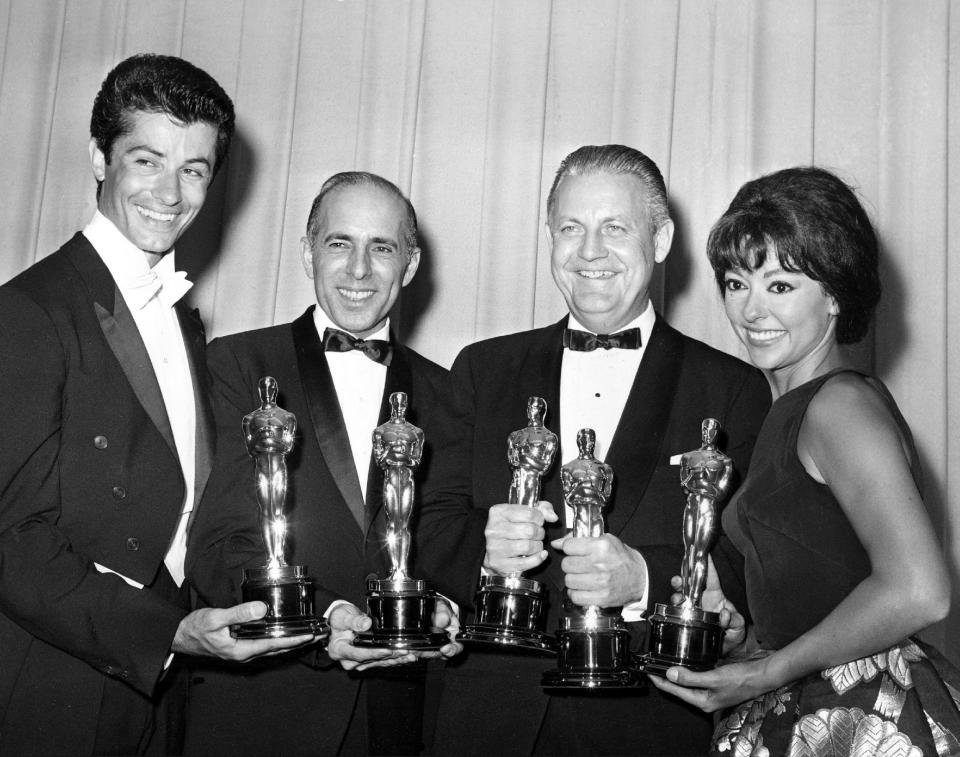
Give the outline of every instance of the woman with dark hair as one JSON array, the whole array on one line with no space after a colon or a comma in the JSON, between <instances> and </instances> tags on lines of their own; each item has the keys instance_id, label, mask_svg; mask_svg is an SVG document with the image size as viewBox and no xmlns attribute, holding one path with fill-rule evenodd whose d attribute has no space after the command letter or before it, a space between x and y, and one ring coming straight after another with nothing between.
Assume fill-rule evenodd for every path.
<instances>
[{"instance_id":1,"label":"woman with dark hair","mask_svg":"<svg viewBox=\"0 0 960 757\"><path fill-rule=\"evenodd\" d=\"M815 168L792 168L744 184L709 236L708 252L732 327L770 383L775 401L759 435L748 475L722 517L725 531L744 556L751 625L747 628L711 573L703 604L730 619L726 645L733 648L726 664L706 673L671 667L664 678L650 677L657 686L709 712L731 707L714 732L714 751L734 755L960 754L960 676L945 659L911 635L944 618L949 608L949 578L940 545L923 503L919 466L910 430L881 381L851 368L840 346L863 338L880 295L877 242L869 220L851 189L829 172Z\"/></svg>"}]
</instances>

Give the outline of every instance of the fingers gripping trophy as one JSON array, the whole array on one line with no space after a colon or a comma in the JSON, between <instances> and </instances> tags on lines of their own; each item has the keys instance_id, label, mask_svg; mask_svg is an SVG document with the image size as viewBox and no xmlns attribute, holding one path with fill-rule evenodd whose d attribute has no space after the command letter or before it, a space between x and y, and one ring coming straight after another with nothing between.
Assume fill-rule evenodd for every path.
<instances>
[{"instance_id":1,"label":"fingers gripping trophy","mask_svg":"<svg viewBox=\"0 0 960 757\"><path fill-rule=\"evenodd\" d=\"M716 448L716 439L721 424L709 417L701 423L701 448L682 455L680 482L686 496L683 519L684 558L681 567L681 602L677 606L657 604L651 617L648 651L641 659L645 670L662 674L671 666L678 665L697 670L706 670L715 666L721 651L723 632L718 614L701 609L700 605L707 577L708 554L717 537L719 506L728 492L733 472L733 461Z\"/></svg>"},{"instance_id":2,"label":"fingers gripping trophy","mask_svg":"<svg viewBox=\"0 0 960 757\"><path fill-rule=\"evenodd\" d=\"M421 429L406 420L407 395L401 391L390 394L391 418L375 429L372 437L374 458L384 474L382 494L386 520L386 544L390 568L389 576L384 579L370 579L367 584L368 613L374 622L370 631L358 634L353 644L358 646L400 649L439 649L446 641L446 634L432 630L432 617L436 604L436 592L423 580L411 578L408 572L411 537L409 527L415 496L414 474L421 462L425 436Z\"/></svg>"},{"instance_id":3,"label":"fingers gripping trophy","mask_svg":"<svg viewBox=\"0 0 960 757\"><path fill-rule=\"evenodd\" d=\"M461 637L465 641L503 644L535 650L553 651L554 642L542 629L542 617L545 595L544 589L538 580L524 578L521 571L506 576L494 575L482 576L476 598L477 615L475 623L467 626ZM527 426L509 434L507 442L507 459L512 469L512 478L508 496L508 504L516 504L536 508L540 500L542 478L552 465L558 445L558 436L544 426L547 405L545 399L532 395L526 404Z\"/></svg>"},{"instance_id":4,"label":"fingers gripping trophy","mask_svg":"<svg viewBox=\"0 0 960 757\"><path fill-rule=\"evenodd\" d=\"M583 607L572 605L568 599L565 603L566 612L557 633L558 645L558 668L544 673L542 684L549 688L618 688L637 684L637 675L631 664L630 637L618 608L602 608L596 605ZM594 457L595 431L584 427L577 434L578 458L564 465L560 471L565 504L574 510L573 538L600 537L605 533L603 512L612 492L613 468Z\"/></svg>"},{"instance_id":5,"label":"fingers gripping trophy","mask_svg":"<svg viewBox=\"0 0 960 757\"><path fill-rule=\"evenodd\" d=\"M268 611L263 619L231 627L232 634L239 638L279 637L309 633L326 633L325 623L314 614L312 581L306 575L306 566L289 566L285 559L287 524L284 508L288 481L286 459L293 449L297 425L296 417L276 404L278 385L272 376L260 378L258 386L261 406L243 418L242 427L247 450L254 461L256 494L259 510L260 523L267 555L266 564L261 568L245 569L241 588L243 601L259 600L267 603Z\"/></svg>"}]
</instances>

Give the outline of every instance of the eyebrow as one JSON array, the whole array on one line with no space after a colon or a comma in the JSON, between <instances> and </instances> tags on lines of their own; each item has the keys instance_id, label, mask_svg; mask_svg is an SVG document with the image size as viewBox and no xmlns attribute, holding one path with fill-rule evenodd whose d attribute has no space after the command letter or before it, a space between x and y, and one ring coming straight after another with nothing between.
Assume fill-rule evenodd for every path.
<instances>
[{"instance_id":1,"label":"eyebrow","mask_svg":"<svg viewBox=\"0 0 960 757\"><path fill-rule=\"evenodd\" d=\"M348 240L352 242L356 240L355 236L349 233L333 231L325 235L322 240L325 243L337 239L341 239ZM399 247L399 242L393 238L385 237L373 237L368 242L375 244L384 244Z\"/></svg>"},{"instance_id":2,"label":"eyebrow","mask_svg":"<svg viewBox=\"0 0 960 757\"><path fill-rule=\"evenodd\" d=\"M777 268L767 272L763 276L763 278L767 279L774 276L783 275L797 275L800 273L796 271L790 271L782 267Z\"/></svg>"},{"instance_id":3,"label":"eyebrow","mask_svg":"<svg viewBox=\"0 0 960 757\"><path fill-rule=\"evenodd\" d=\"M124 151L124 155L129 155L136 152L141 151L145 152L158 158L165 158L166 154L148 145L135 145ZM185 164L195 164L199 163L204 165L208 168L212 168L210 162L204 157L195 157L186 159Z\"/></svg>"},{"instance_id":4,"label":"eyebrow","mask_svg":"<svg viewBox=\"0 0 960 757\"><path fill-rule=\"evenodd\" d=\"M763 279L769 279L769 278L781 275L796 275L799 273L795 271L790 271L781 267L765 272L762 276ZM749 272L748 269L733 267L724 271L724 275L730 275L739 276L743 275L740 271Z\"/></svg>"}]
</instances>

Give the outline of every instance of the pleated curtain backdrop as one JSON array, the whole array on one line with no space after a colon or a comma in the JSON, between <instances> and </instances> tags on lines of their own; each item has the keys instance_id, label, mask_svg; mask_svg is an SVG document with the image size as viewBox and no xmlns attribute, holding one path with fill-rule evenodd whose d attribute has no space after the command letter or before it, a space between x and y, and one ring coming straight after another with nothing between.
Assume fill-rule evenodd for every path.
<instances>
[{"instance_id":1,"label":"pleated curtain backdrop","mask_svg":"<svg viewBox=\"0 0 960 757\"><path fill-rule=\"evenodd\" d=\"M0 0L0 246L0 281L53 251L88 220L96 204L87 154L89 110L104 73L126 55L147 51L181 55L212 73L233 97L239 115L235 147L197 222L178 247L178 259L197 283L190 295L214 336L291 320L314 300L297 253L310 204L321 183L333 173L354 168L381 173L409 193L420 218L425 261L393 317L398 331L415 348L448 366L461 346L477 339L545 324L565 312L550 276L543 226L545 195L560 159L579 145L618 142L638 147L659 163L667 181L678 231L673 251L655 280L655 302L673 326L729 352L743 355L726 321L703 251L709 227L745 180L785 166L816 163L857 185L882 239L884 296L873 333L856 351L856 360L888 383L915 432L926 471L929 503L960 586L960 304L960 264L950 254L960 233L953 219L960 217L960 3L947 0L170 0ZM960 608L926 636L960 662Z\"/></svg>"}]
</instances>

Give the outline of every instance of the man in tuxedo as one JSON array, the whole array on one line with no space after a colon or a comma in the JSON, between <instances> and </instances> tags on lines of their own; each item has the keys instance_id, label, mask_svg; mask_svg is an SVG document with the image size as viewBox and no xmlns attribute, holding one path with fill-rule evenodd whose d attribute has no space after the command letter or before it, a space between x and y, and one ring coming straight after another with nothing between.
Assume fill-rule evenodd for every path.
<instances>
[{"instance_id":1,"label":"man in tuxedo","mask_svg":"<svg viewBox=\"0 0 960 757\"><path fill-rule=\"evenodd\" d=\"M417 539L427 541L446 531L454 531L460 547L445 558L462 564L455 570L436 567L435 581L464 607L481 573L505 575L519 571L547 586L549 607L545 631L558 630L564 590L574 604L621 608L637 650L644 644L643 612L655 602L669 602L671 578L681 566L683 498L679 480L679 455L700 446L701 420L713 416L723 425L722 447L742 475L771 396L761 375L744 363L675 331L653 310L648 291L654 267L668 256L674 231L661 173L648 157L626 146L583 146L563 160L549 194L546 218L553 276L570 314L555 325L480 342L463 349L450 371L454 417L424 503ZM710 722L683 704L648 687L605 694L586 691L555 695L540 687L542 673L556 664L552 658L473 646L445 672L434 750L435 754L703 754L709 742ZM504 504L512 476L504 452L504 440L520 425L530 395L547 400L546 426L560 434L560 452L542 482L542 503L536 508ZM564 511L559 467L577 456L577 432L586 427L596 430L596 456L614 469L613 491L605 514L607 534L598 538L570 538L573 513ZM479 512L485 535L476 527Z\"/></svg>"},{"instance_id":2,"label":"man in tuxedo","mask_svg":"<svg viewBox=\"0 0 960 757\"><path fill-rule=\"evenodd\" d=\"M417 475L418 482L429 478L435 431L445 416L447 371L396 341L390 332L389 314L402 288L413 279L420 261L415 210L395 185L378 175L348 171L326 180L313 204L300 250L307 276L313 280L317 304L293 322L213 340L209 352L218 440L215 465L201 511L191 529L188 572L204 601L216 607L236 601L243 569L263 565L265 551L258 522L252 464L240 432L240 419L256 405L258 380L268 374L278 381L280 406L296 415L299 433L288 461L288 564L306 565L316 585L316 608L327 616L333 630L326 654L297 655L246 668L197 669L191 680L187 753L220 754L419 754L425 662L407 666L419 657L437 655L353 647L350 640L372 622L362 611L366 576L386 577L388 571L383 475L371 457L373 430L390 418L390 394L402 390L408 397L407 420L424 430L427 443ZM436 625L456 630L456 620L443 602ZM461 647L451 642L441 652L454 655Z\"/></svg>"},{"instance_id":3,"label":"man in tuxedo","mask_svg":"<svg viewBox=\"0 0 960 757\"><path fill-rule=\"evenodd\" d=\"M210 183L226 157L235 123L232 101L209 75L180 58L139 54L120 63L107 76L92 108L90 158L97 185L98 209L90 223L61 248L0 287L0 412L8 430L0 436L0 751L4 754L135 754L149 747L161 753L178 749L175 736L163 729L176 721L176 673L168 669L173 652L240 660L311 641L312 635L283 641L235 641L228 625L264 615L264 603L189 612L183 572L186 524L209 473L213 434L205 392L204 335L198 314L177 301L191 285L175 270L173 246L202 207Z\"/></svg>"}]
</instances>

